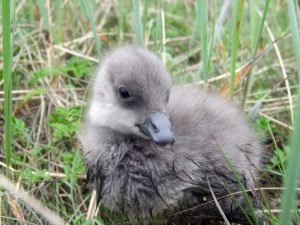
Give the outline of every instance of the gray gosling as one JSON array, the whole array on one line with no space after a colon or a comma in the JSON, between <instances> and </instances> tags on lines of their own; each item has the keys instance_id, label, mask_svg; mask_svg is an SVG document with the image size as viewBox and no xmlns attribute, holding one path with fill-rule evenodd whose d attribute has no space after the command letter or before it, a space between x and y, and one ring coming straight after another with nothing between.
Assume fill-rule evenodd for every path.
<instances>
[{"instance_id":1,"label":"gray gosling","mask_svg":"<svg viewBox=\"0 0 300 225\"><path fill-rule=\"evenodd\" d=\"M142 220L148 220L151 224L159 218L163 218L162 223L192 224L213 219L222 219L221 215L212 199L212 190L217 199L223 211L231 221L243 222L248 221L238 205L242 206L246 212L250 214L244 198L240 194L224 198L228 194L241 191L238 180L244 185L245 189L255 188L255 181L261 168L262 149L255 134L245 122L243 118L231 103L214 95L206 93L195 87L172 86L170 76L162 63L156 55L146 49L132 46L126 46L114 50L105 57L96 72L93 81L89 106L80 133L80 140L82 144L86 162L88 183L97 193L98 199L108 209L114 212L124 213L134 225ZM252 200L255 208L255 194L252 194ZM234 168L235 174L229 165L228 160Z\"/></svg>"}]
</instances>

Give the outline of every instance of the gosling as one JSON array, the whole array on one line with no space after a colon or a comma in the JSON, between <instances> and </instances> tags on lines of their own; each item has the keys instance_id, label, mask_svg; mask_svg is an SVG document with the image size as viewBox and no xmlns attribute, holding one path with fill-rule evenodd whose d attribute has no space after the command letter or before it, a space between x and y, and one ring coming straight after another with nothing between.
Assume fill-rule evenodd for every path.
<instances>
[{"instance_id":1,"label":"gosling","mask_svg":"<svg viewBox=\"0 0 300 225\"><path fill-rule=\"evenodd\" d=\"M147 49L131 46L126 46L117 49L108 54L102 61L94 76L89 104L80 133L80 140L82 144L86 162L88 183L97 193L98 199L105 207L113 212L122 212L134 225L143 220L161 223L194 224L213 219L223 219L212 197L212 192L218 198L221 209L231 221L242 222L247 222L246 217L239 207L243 207L245 212L250 214L244 198L240 195L225 197L233 193L241 191L240 182L246 190L255 188L255 181L261 168L262 148L253 130L245 123L244 119L231 103L212 94L207 93L195 87L178 86L172 87L170 75L158 57ZM254 207L257 207L254 193L252 197Z\"/></svg>"}]
</instances>

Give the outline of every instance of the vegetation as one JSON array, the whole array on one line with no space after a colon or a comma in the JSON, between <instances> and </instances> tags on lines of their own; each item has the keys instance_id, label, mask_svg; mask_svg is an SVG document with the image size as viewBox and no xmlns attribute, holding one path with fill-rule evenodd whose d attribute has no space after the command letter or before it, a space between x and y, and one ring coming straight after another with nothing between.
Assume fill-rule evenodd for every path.
<instances>
[{"instance_id":1,"label":"vegetation","mask_svg":"<svg viewBox=\"0 0 300 225\"><path fill-rule=\"evenodd\" d=\"M0 174L15 182L20 189L28 192L71 224L129 224L122 216L113 215L101 207L97 216L87 219L87 212L90 204L91 192L83 189L85 181L85 168L84 161L76 135L87 100L86 93L95 67L107 50L126 43L133 43L150 48L159 54L170 72L174 83L197 85L219 93L222 97L230 97L243 112L265 145L267 158L259 190L265 220L267 224L288 224L292 220L294 224L300 224L300 216L296 196L300 163L300 108L295 106L300 103L300 66L299 1L290 0L286 1L275 0L257 1L230 0L218 1L174 1L124 0L108 1L84 0L78 1L64 0L26 0L14 1L2 0L0 48L0 83ZM24 201L19 200L6 188L1 188L0 193L0 224L45 224L44 219ZM243 196L248 191L241 188Z\"/></svg>"}]
</instances>

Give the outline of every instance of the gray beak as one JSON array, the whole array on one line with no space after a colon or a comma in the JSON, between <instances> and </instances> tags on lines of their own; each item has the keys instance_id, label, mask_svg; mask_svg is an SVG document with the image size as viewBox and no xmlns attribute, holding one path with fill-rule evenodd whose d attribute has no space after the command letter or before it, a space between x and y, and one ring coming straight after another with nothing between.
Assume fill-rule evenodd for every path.
<instances>
[{"instance_id":1,"label":"gray beak","mask_svg":"<svg viewBox=\"0 0 300 225\"><path fill-rule=\"evenodd\" d=\"M152 139L152 141L159 145L163 145L174 144L175 140L174 136L171 130L171 124L170 122L167 114L162 112L148 112L148 117L146 121L141 127L141 131Z\"/></svg>"}]
</instances>

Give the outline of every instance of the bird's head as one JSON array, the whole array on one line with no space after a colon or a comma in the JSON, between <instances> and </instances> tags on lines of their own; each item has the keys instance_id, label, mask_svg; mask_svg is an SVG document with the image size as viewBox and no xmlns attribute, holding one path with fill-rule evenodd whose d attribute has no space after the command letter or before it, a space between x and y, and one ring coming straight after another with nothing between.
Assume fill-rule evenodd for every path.
<instances>
[{"instance_id":1,"label":"bird's head","mask_svg":"<svg viewBox=\"0 0 300 225\"><path fill-rule=\"evenodd\" d=\"M161 145L173 144L175 140L172 130L171 124L166 110L169 99L171 88L171 81L170 76L157 56L145 49L129 46L127 46L113 51L105 57L98 69L93 80L93 87L88 114L88 121L96 126L106 127L115 131L130 135L137 135L146 139L150 139L155 143Z\"/></svg>"}]
</instances>

